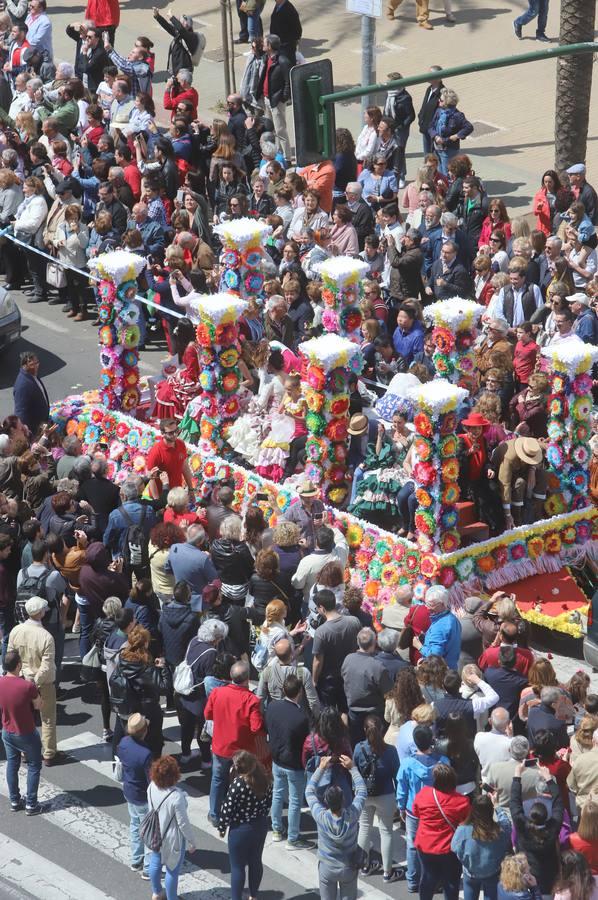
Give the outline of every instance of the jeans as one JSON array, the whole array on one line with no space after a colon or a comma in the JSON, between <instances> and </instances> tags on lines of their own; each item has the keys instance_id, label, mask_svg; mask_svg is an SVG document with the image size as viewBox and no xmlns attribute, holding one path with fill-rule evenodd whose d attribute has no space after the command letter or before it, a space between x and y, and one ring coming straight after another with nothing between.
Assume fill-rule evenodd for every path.
<instances>
[{"instance_id":1,"label":"jeans","mask_svg":"<svg viewBox=\"0 0 598 900\"><path fill-rule=\"evenodd\" d=\"M406 847L407 869L406 878L408 887L413 890L418 890L421 877L421 868L418 853L414 845L419 820L407 811L405 819L405 837Z\"/></svg>"},{"instance_id":2,"label":"jeans","mask_svg":"<svg viewBox=\"0 0 598 900\"><path fill-rule=\"evenodd\" d=\"M370 833L373 825L374 815L376 813L380 835L383 869L385 873L391 872L393 868L393 818L396 807L395 794L385 794L377 796L371 796L367 798L366 803L359 819L359 826L358 845L368 854L370 849Z\"/></svg>"},{"instance_id":3,"label":"jeans","mask_svg":"<svg viewBox=\"0 0 598 900\"><path fill-rule=\"evenodd\" d=\"M247 41L248 37L248 17L246 13L240 8L242 0L236 0L236 4L239 21L239 40L243 41Z\"/></svg>"},{"instance_id":4,"label":"jeans","mask_svg":"<svg viewBox=\"0 0 598 900\"><path fill-rule=\"evenodd\" d=\"M461 152L459 147L454 146L453 141L449 145L444 148L440 148L436 147L434 148L439 158L439 170L443 175L448 175L448 163Z\"/></svg>"},{"instance_id":5,"label":"jeans","mask_svg":"<svg viewBox=\"0 0 598 900\"><path fill-rule=\"evenodd\" d=\"M210 789L210 817L214 819L218 819L220 814L220 810L228 789L229 774L232 764L232 758L221 757L213 753L212 774Z\"/></svg>"},{"instance_id":6,"label":"jeans","mask_svg":"<svg viewBox=\"0 0 598 900\"><path fill-rule=\"evenodd\" d=\"M228 835L228 845L231 870L231 900L242 900L247 870L249 893L251 897L256 897L260 886L263 874L262 853L268 829L268 823L266 818L260 818L244 823L231 826Z\"/></svg>"},{"instance_id":7,"label":"jeans","mask_svg":"<svg viewBox=\"0 0 598 900\"><path fill-rule=\"evenodd\" d=\"M549 0L528 0L528 10L514 20L515 26L520 27L524 26L537 17L538 19L536 30L536 35L544 35L547 23Z\"/></svg>"},{"instance_id":8,"label":"jeans","mask_svg":"<svg viewBox=\"0 0 598 900\"><path fill-rule=\"evenodd\" d=\"M461 864L454 853L436 854L425 853L419 850L418 852L422 872L419 890L420 900L433 900L437 885L441 885L444 890L444 900L458 900L461 871Z\"/></svg>"},{"instance_id":9,"label":"jeans","mask_svg":"<svg viewBox=\"0 0 598 900\"><path fill-rule=\"evenodd\" d=\"M263 35L263 31L262 22L260 14L256 12L254 15L247 15L249 41L251 42L255 38Z\"/></svg>"},{"instance_id":10,"label":"jeans","mask_svg":"<svg viewBox=\"0 0 598 900\"><path fill-rule=\"evenodd\" d=\"M319 881L321 900L356 900L357 896L357 883L358 873L356 869L352 867L346 867L340 870L336 868L334 869L329 868L326 863L319 861L318 865Z\"/></svg>"},{"instance_id":11,"label":"jeans","mask_svg":"<svg viewBox=\"0 0 598 900\"><path fill-rule=\"evenodd\" d=\"M92 607L88 604L82 604L78 602L77 605L80 616L79 652L82 659L91 648L92 644L92 633L96 618L92 612Z\"/></svg>"},{"instance_id":12,"label":"jeans","mask_svg":"<svg viewBox=\"0 0 598 900\"><path fill-rule=\"evenodd\" d=\"M429 154L433 152L434 148L433 147L432 140L428 134L422 134L421 137L422 137L423 151L424 156Z\"/></svg>"},{"instance_id":13,"label":"jeans","mask_svg":"<svg viewBox=\"0 0 598 900\"><path fill-rule=\"evenodd\" d=\"M403 527L409 532L415 532L415 513L418 505L415 493L415 486L414 482L410 481L401 488L398 494L397 503L401 517Z\"/></svg>"},{"instance_id":14,"label":"jeans","mask_svg":"<svg viewBox=\"0 0 598 900\"><path fill-rule=\"evenodd\" d=\"M288 797L288 841L293 842L299 840L300 830L300 822L302 801L305 788L305 772L301 770L294 770L285 768L273 763L273 796L271 809L272 827L275 832L283 832L282 817L284 804Z\"/></svg>"},{"instance_id":15,"label":"jeans","mask_svg":"<svg viewBox=\"0 0 598 900\"><path fill-rule=\"evenodd\" d=\"M364 471L362 465L358 465L354 470L351 490L350 501L350 506L354 503L357 497L358 489L360 483L364 477Z\"/></svg>"},{"instance_id":16,"label":"jeans","mask_svg":"<svg viewBox=\"0 0 598 900\"><path fill-rule=\"evenodd\" d=\"M1 654L2 664L4 661L4 657L7 651L9 635L14 623L13 620L13 612L11 607L6 607L0 610L0 628L1 650Z\"/></svg>"},{"instance_id":17,"label":"jeans","mask_svg":"<svg viewBox=\"0 0 598 900\"><path fill-rule=\"evenodd\" d=\"M180 871L185 855L185 842L183 842L181 855L175 869L170 869L166 868L165 882L166 900L177 900L178 896L178 882ZM161 855L159 851L150 851L149 873L153 894L160 895L162 891L162 866Z\"/></svg>"},{"instance_id":18,"label":"jeans","mask_svg":"<svg viewBox=\"0 0 598 900\"><path fill-rule=\"evenodd\" d=\"M131 863L136 866L143 861L143 870L146 874L149 871L151 852L144 844L139 834L139 830L141 822L148 811L148 803L134 804L127 800L127 805L130 817L130 833Z\"/></svg>"},{"instance_id":19,"label":"jeans","mask_svg":"<svg viewBox=\"0 0 598 900\"><path fill-rule=\"evenodd\" d=\"M34 807L38 804L37 795L42 763L42 749L39 733L35 729L31 734L25 735L12 734L3 729L2 736L7 759L6 770L6 777L11 803L18 803L21 799L18 777L21 761L21 753L25 753L27 760L27 786L26 807Z\"/></svg>"},{"instance_id":20,"label":"jeans","mask_svg":"<svg viewBox=\"0 0 598 900\"><path fill-rule=\"evenodd\" d=\"M464 900L478 900L480 892L482 890L484 900L497 900L498 874L490 878L476 878L469 875L464 870L463 875L463 890Z\"/></svg>"}]
</instances>

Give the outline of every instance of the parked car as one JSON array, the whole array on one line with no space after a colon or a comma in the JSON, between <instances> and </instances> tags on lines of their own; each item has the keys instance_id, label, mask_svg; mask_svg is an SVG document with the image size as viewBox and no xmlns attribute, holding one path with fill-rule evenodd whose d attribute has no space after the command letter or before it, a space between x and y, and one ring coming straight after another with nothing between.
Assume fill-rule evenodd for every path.
<instances>
[{"instance_id":1,"label":"parked car","mask_svg":"<svg viewBox=\"0 0 598 900\"><path fill-rule=\"evenodd\" d=\"M4 350L11 344L19 340L21 336L21 316L19 308L8 292L2 287L0 287L0 350Z\"/></svg>"}]
</instances>

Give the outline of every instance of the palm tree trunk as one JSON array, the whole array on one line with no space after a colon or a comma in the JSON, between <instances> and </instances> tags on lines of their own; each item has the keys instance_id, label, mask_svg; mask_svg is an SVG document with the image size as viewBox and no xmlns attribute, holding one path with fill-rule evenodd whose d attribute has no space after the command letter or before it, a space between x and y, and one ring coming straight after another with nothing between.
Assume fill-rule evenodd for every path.
<instances>
[{"instance_id":1,"label":"palm tree trunk","mask_svg":"<svg viewBox=\"0 0 598 900\"><path fill-rule=\"evenodd\" d=\"M557 58L557 81L555 123L555 167L559 172L576 163L585 162L586 156L593 61L593 53L585 53ZM596 0L561 0L560 31L560 44L572 44L594 40L594 29L596 6Z\"/></svg>"}]
</instances>

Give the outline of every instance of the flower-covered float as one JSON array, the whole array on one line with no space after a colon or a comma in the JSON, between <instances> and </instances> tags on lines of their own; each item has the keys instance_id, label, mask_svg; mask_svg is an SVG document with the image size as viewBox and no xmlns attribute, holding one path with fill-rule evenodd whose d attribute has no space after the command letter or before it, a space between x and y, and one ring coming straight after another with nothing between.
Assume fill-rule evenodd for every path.
<instances>
[{"instance_id":1,"label":"flower-covered float","mask_svg":"<svg viewBox=\"0 0 598 900\"><path fill-rule=\"evenodd\" d=\"M322 317L322 325L325 332L337 334L359 342L362 316L359 304L363 296L363 281L369 269L368 265L361 260L343 256L328 259L316 267L322 279L322 297L324 304L324 311Z\"/></svg>"},{"instance_id":2,"label":"flower-covered float","mask_svg":"<svg viewBox=\"0 0 598 900\"><path fill-rule=\"evenodd\" d=\"M261 265L264 254L264 243L271 230L269 226L255 219L241 218L214 226L214 232L219 236L222 243L222 251L220 255L221 272L220 292L235 293L246 300L262 293L264 277L261 271Z\"/></svg>"},{"instance_id":3,"label":"flower-covered float","mask_svg":"<svg viewBox=\"0 0 598 900\"><path fill-rule=\"evenodd\" d=\"M486 307L458 296L428 305L424 309L424 319L432 328L431 336L434 346L433 362L438 376L467 389L471 390L475 381L474 343L477 336L477 326Z\"/></svg>"}]
</instances>

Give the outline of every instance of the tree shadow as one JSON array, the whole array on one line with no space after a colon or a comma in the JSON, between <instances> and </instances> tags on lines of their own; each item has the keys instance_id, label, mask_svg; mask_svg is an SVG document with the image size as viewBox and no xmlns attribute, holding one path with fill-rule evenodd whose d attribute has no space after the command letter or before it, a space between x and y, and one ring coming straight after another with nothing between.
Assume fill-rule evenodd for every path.
<instances>
[{"instance_id":1,"label":"tree shadow","mask_svg":"<svg viewBox=\"0 0 598 900\"><path fill-rule=\"evenodd\" d=\"M300 52L307 58L319 57L330 42L325 38L306 38L302 37L299 46Z\"/></svg>"},{"instance_id":2,"label":"tree shadow","mask_svg":"<svg viewBox=\"0 0 598 900\"><path fill-rule=\"evenodd\" d=\"M21 339L8 347L2 355L2 361L0 365L0 390L13 387L19 368L19 356L22 352L29 351L35 352L40 361L39 377L43 380L44 377L62 369L68 363L46 348L28 341L26 337L21 337ZM29 326L23 324L23 335L27 330Z\"/></svg>"},{"instance_id":3,"label":"tree shadow","mask_svg":"<svg viewBox=\"0 0 598 900\"><path fill-rule=\"evenodd\" d=\"M453 28L462 25L468 25L470 31L478 30L482 22L494 19L501 15L509 14L512 10L503 8L479 7L468 9L461 8L455 11L456 23L448 23L443 9L430 9L430 25ZM410 24L417 28L415 13L409 15L406 10L404 15L395 16L395 24L400 23L402 35L405 26ZM432 17L432 13L437 14Z\"/></svg>"}]
</instances>

